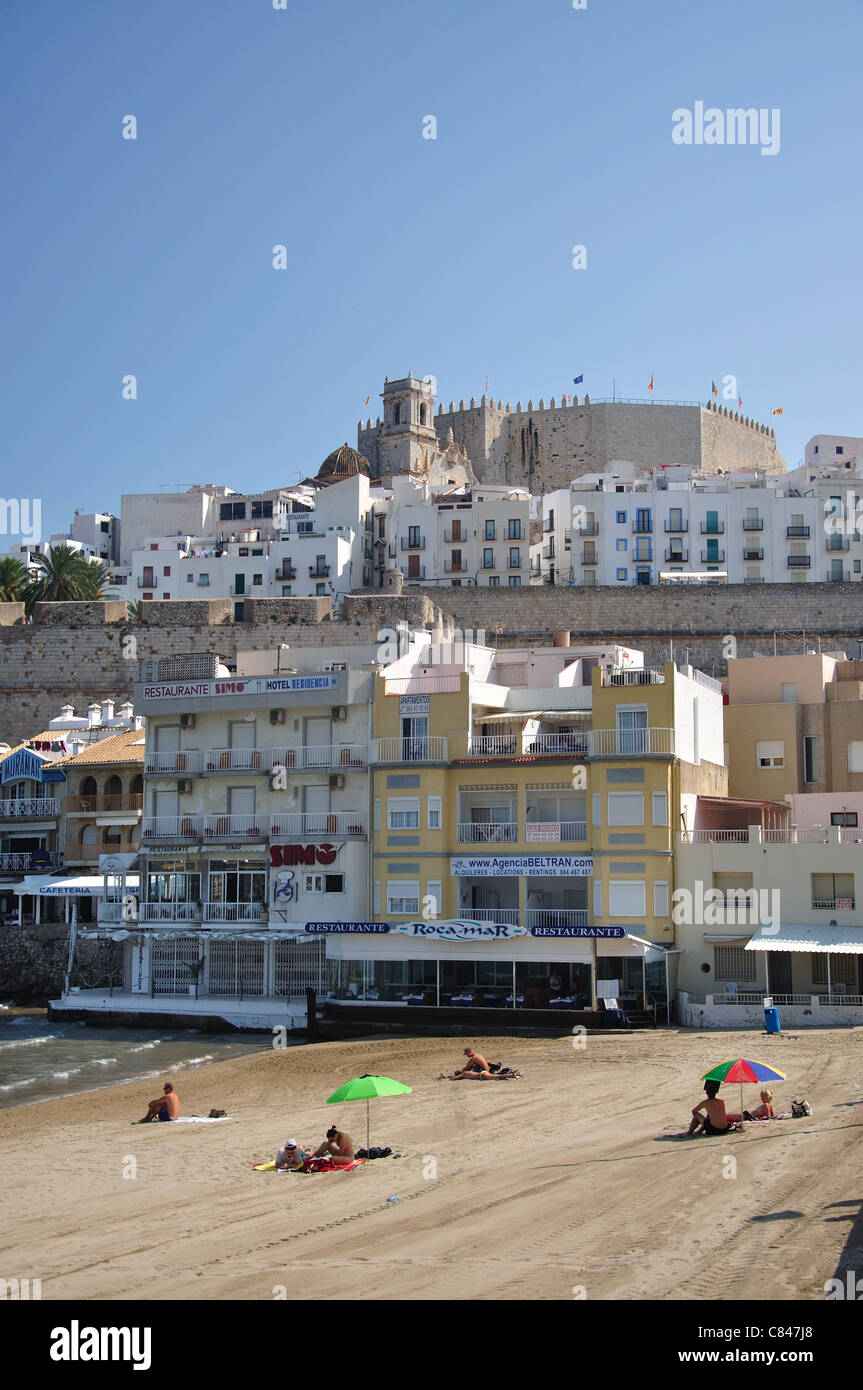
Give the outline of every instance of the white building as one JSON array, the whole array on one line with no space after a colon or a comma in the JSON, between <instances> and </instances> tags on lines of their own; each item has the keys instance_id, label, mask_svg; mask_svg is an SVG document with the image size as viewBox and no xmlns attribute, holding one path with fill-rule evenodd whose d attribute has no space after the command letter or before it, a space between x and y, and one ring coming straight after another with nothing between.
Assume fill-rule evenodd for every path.
<instances>
[{"instance_id":1,"label":"white building","mask_svg":"<svg viewBox=\"0 0 863 1390\"><path fill-rule=\"evenodd\" d=\"M502 486L487 486L474 480L456 485L441 482L436 485L405 475L395 475L392 480L391 499L388 504L389 563L401 569L408 583L457 586L465 584L499 587L519 587L529 582L529 539L530 495L524 490Z\"/></svg>"}]
</instances>

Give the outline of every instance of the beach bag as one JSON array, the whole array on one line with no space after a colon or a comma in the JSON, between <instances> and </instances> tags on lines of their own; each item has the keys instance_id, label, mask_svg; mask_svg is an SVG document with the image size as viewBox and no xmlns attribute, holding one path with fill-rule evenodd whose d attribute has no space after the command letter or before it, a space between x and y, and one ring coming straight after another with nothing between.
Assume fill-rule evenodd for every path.
<instances>
[{"instance_id":1,"label":"beach bag","mask_svg":"<svg viewBox=\"0 0 863 1390\"><path fill-rule=\"evenodd\" d=\"M808 1101L804 1100L797 1100L792 1101L791 1112L793 1118L800 1118L812 1115L812 1108Z\"/></svg>"},{"instance_id":2,"label":"beach bag","mask_svg":"<svg viewBox=\"0 0 863 1390\"><path fill-rule=\"evenodd\" d=\"M209 1113L208 1118L212 1119L227 1118L227 1112L222 1109L217 1109L213 1108Z\"/></svg>"}]
</instances>

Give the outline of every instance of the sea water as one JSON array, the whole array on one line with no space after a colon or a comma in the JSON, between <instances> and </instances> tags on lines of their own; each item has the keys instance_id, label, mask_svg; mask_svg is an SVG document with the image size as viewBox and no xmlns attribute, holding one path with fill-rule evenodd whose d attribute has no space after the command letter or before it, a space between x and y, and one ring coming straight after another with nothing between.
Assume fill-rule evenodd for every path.
<instances>
[{"instance_id":1,"label":"sea water","mask_svg":"<svg viewBox=\"0 0 863 1390\"><path fill-rule=\"evenodd\" d=\"M215 1061L246 1056L270 1050L273 1041L266 1033L211 1033L168 1027L144 1029L96 1027L80 1023L49 1021L44 1011L15 1015L0 1008L0 1109L139 1080L175 1079L176 1074Z\"/></svg>"}]
</instances>

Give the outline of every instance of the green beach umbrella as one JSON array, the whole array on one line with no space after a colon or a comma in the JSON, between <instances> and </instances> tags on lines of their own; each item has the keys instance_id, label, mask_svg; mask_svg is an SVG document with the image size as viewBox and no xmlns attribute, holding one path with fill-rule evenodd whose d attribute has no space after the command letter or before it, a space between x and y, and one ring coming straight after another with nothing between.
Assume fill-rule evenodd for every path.
<instances>
[{"instance_id":1,"label":"green beach umbrella","mask_svg":"<svg viewBox=\"0 0 863 1390\"><path fill-rule=\"evenodd\" d=\"M369 1150L369 1102L371 1098L409 1093L412 1088L387 1077L365 1075L341 1085L327 1100L327 1104L364 1099L367 1104L367 1138L366 1149Z\"/></svg>"}]
</instances>

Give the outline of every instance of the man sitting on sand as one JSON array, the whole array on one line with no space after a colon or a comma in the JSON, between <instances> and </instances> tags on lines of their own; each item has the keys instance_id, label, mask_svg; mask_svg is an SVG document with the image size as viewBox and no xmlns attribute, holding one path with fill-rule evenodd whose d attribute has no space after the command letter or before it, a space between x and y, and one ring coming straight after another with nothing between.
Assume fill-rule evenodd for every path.
<instances>
[{"instance_id":1,"label":"man sitting on sand","mask_svg":"<svg viewBox=\"0 0 863 1390\"><path fill-rule=\"evenodd\" d=\"M334 1126L327 1130L326 1139L310 1157L315 1158L329 1157L334 1164L342 1166L352 1163L355 1157L353 1142L349 1135L339 1131Z\"/></svg>"},{"instance_id":2,"label":"man sitting on sand","mask_svg":"<svg viewBox=\"0 0 863 1390\"><path fill-rule=\"evenodd\" d=\"M692 1109L692 1118L688 1133L689 1137L700 1131L709 1135L718 1135L725 1134L738 1127L741 1119L740 1115L727 1115L723 1101L717 1095L720 1085L719 1081L709 1080L704 1083L704 1088L707 1098ZM702 1110L707 1111L703 1117L700 1113Z\"/></svg>"},{"instance_id":3,"label":"man sitting on sand","mask_svg":"<svg viewBox=\"0 0 863 1390\"><path fill-rule=\"evenodd\" d=\"M147 1114L137 1123L144 1123L156 1121L172 1121L178 1118L180 1111L179 1101L171 1083L165 1083L162 1096L149 1102Z\"/></svg>"},{"instance_id":4,"label":"man sitting on sand","mask_svg":"<svg viewBox=\"0 0 863 1390\"><path fill-rule=\"evenodd\" d=\"M489 1071L489 1064L483 1055L466 1046L463 1052L468 1061L463 1064L463 1068L450 1075L450 1079L464 1079L474 1076L475 1074Z\"/></svg>"},{"instance_id":5,"label":"man sitting on sand","mask_svg":"<svg viewBox=\"0 0 863 1390\"><path fill-rule=\"evenodd\" d=\"M288 1139L283 1147L278 1150L276 1157L276 1169L286 1168L293 1169L301 1167L307 1156L306 1152L298 1146L297 1141L293 1139Z\"/></svg>"}]
</instances>

